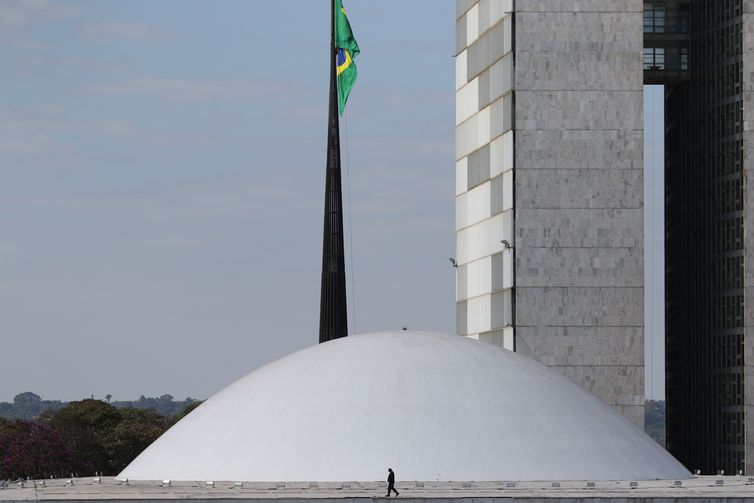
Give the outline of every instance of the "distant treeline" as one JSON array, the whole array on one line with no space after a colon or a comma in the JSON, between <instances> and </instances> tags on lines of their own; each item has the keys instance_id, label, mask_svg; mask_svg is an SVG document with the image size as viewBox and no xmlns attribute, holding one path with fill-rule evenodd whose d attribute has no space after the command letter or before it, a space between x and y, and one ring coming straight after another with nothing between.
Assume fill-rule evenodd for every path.
<instances>
[{"instance_id":1,"label":"distant treeline","mask_svg":"<svg viewBox=\"0 0 754 503\"><path fill-rule=\"evenodd\" d=\"M15 395L12 403L0 402L0 418L11 419L34 420L45 412L55 412L65 407L69 403L58 400L42 400L40 396L31 392L26 392ZM182 411L189 405L198 401L189 397L182 401L175 401L172 395L167 394L156 398L141 396L138 400L130 401L111 401L112 396L108 394L104 399L116 408L132 408L142 410L151 410L166 416L174 416Z\"/></svg>"},{"instance_id":2,"label":"distant treeline","mask_svg":"<svg viewBox=\"0 0 754 503\"><path fill-rule=\"evenodd\" d=\"M73 402L47 401L32 393L21 393L15 397L13 404L1 403L3 414L10 419L0 418L0 479L37 478L87 476L96 474L115 475L169 428L201 403L190 398L176 403L169 394L158 398L142 398L131 402L122 401L109 403L105 400L87 399ZM665 401L647 400L645 406L645 431L664 448L665 442Z\"/></svg>"},{"instance_id":3,"label":"distant treeline","mask_svg":"<svg viewBox=\"0 0 754 503\"><path fill-rule=\"evenodd\" d=\"M52 402L53 408L48 407L40 412L43 403L35 394L20 394L14 402L14 406L29 398L33 398L25 413L32 415L32 419L0 419L0 480L32 477L36 479L54 477L89 476L96 474L113 475L118 473L164 432L201 403L193 400L175 415L166 415L152 409L149 405L163 404L162 410L175 410L175 404L187 402L173 402L164 397L157 399L141 399L133 403L144 407L117 407L102 400L88 399L66 403ZM163 402L170 402L174 405L167 409Z\"/></svg>"}]
</instances>

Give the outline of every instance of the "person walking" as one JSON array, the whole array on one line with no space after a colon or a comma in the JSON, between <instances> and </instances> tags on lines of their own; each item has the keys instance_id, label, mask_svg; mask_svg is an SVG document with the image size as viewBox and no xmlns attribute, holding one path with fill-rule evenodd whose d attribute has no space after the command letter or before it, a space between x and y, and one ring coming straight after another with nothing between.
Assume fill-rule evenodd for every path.
<instances>
[{"instance_id":1,"label":"person walking","mask_svg":"<svg viewBox=\"0 0 754 503\"><path fill-rule=\"evenodd\" d=\"M387 480L388 484L388 491L386 497L390 497L391 493L391 492L395 492L395 497L399 496L399 492L396 490L394 485L395 483L395 475L392 469L393 468L388 468L388 476Z\"/></svg>"}]
</instances>

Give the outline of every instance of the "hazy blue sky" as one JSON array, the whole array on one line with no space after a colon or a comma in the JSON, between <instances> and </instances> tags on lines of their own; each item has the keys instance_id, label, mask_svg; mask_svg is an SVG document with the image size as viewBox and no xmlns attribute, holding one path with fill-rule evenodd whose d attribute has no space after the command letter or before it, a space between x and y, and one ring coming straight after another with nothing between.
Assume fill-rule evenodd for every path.
<instances>
[{"instance_id":1,"label":"hazy blue sky","mask_svg":"<svg viewBox=\"0 0 754 503\"><path fill-rule=\"evenodd\" d=\"M645 380L646 397L654 399L665 399L665 390L664 362L665 356L664 337L665 325L664 260L664 86L645 86L644 116L645 134L644 174L645 272Z\"/></svg>"},{"instance_id":2,"label":"hazy blue sky","mask_svg":"<svg viewBox=\"0 0 754 503\"><path fill-rule=\"evenodd\" d=\"M1 0L0 13L0 225L0 400L10 400L16 392L31 390L45 397L67 399L112 393L117 400L166 393L204 398L256 367L317 341L328 73L329 7L326 1L89 1ZM350 175L353 236L356 332L411 327L452 333L454 329L454 272L447 259L454 254L454 2L432 0L390 1L348 1L350 19L363 52L357 61L360 76L349 103L344 161Z\"/></svg>"},{"instance_id":3,"label":"hazy blue sky","mask_svg":"<svg viewBox=\"0 0 754 503\"><path fill-rule=\"evenodd\" d=\"M317 342L328 65L329 9L325 0L233 0L91 1L1 0L0 13L0 247L0 400L10 400L16 392L31 390L47 398L76 399L90 394L131 400L141 394L204 397L266 362ZM346 6L361 49L358 80L343 125L345 183L350 185L354 262L351 328L359 332L407 327L453 333L455 328L454 273L447 259L454 255L454 1L350 0Z\"/></svg>"}]
</instances>

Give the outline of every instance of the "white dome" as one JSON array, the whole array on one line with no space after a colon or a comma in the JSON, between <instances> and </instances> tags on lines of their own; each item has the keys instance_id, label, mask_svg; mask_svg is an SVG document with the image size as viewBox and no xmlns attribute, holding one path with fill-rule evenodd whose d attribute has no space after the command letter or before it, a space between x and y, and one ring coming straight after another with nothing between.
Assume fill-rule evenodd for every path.
<instances>
[{"instance_id":1,"label":"white dome","mask_svg":"<svg viewBox=\"0 0 754 503\"><path fill-rule=\"evenodd\" d=\"M617 412L570 380L532 360L488 344L457 336L402 331L353 336L310 347L256 370L220 391L165 433L119 475L133 480L345 481L370 481L383 479L388 467L393 467L399 480L640 480L690 478L689 472L661 447Z\"/></svg>"}]
</instances>

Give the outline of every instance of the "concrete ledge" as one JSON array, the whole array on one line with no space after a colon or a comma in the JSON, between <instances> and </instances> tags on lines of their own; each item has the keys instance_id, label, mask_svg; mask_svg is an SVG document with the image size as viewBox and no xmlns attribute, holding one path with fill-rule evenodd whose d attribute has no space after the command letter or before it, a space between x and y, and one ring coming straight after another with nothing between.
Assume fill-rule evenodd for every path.
<instances>
[{"instance_id":1,"label":"concrete ledge","mask_svg":"<svg viewBox=\"0 0 754 503\"><path fill-rule=\"evenodd\" d=\"M740 477L702 476L687 480L633 481L566 481L508 482L504 481L482 482L430 482L400 481L396 484L402 501L417 502L430 499L436 502L478 503L523 500L532 503L546 500L550 503L596 502L607 503L622 503L630 499L656 503L671 503L677 500L711 503L743 503L754 502L754 478ZM92 478L65 480L27 481L22 484L12 482L7 489L0 489L0 502L58 501L73 502L88 502L105 501L112 503L140 501L151 502L166 500L176 501L207 502L233 501L276 502L309 500L326 501L366 501L384 498L385 482L250 482L214 481L211 485L204 481L180 482L171 481L169 485L159 481L131 481L127 483L108 478L98 483Z\"/></svg>"}]
</instances>

